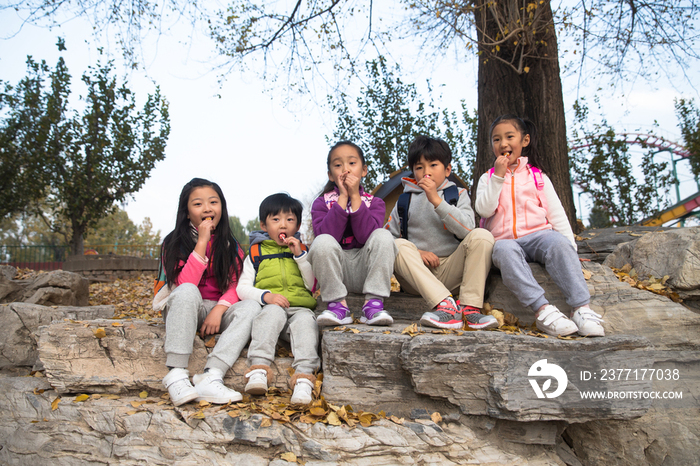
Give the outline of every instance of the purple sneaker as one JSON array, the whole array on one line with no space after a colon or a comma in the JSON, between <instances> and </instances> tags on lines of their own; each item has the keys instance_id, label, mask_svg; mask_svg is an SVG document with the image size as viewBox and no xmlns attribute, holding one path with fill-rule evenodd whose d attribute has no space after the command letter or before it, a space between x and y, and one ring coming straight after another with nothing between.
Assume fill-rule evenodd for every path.
<instances>
[{"instance_id":1,"label":"purple sneaker","mask_svg":"<svg viewBox=\"0 0 700 466\"><path fill-rule=\"evenodd\" d=\"M318 316L317 321L318 326L328 326L349 324L353 322L352 316L348 308L339 302L328 302L328 310L325 310Z\"/></svg>"},{"instance_id":2,"label":"purple sneaker","mask_svg":"<svg viewBox=\"0 0 700 466\"><path fill-rule=\"evenodd\" d=\"M383 325L387 326L393 324L393 318L383 309L383 301L379 299L369 299L363 306L363 315L360 319L360 322L370 325Z\"/></svg>"}]
</instances>

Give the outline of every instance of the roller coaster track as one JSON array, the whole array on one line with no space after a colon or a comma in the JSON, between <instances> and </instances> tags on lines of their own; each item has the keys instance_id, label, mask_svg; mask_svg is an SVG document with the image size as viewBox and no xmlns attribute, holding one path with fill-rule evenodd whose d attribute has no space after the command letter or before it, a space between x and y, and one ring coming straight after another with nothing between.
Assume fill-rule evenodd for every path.
<instances>
[{"instance_id":1,"label":"roller coaster track","mask_svg":"<svg viewBox=\"0 0 700 466\"><path fill-rule=\"evenodd\" d=\"M624 142L630 144L640 145L644 147L654 147L660 151L668 151L682 158L687 158L691 156L691 152L683 146L675 142L670 141L658 136L640 133L619 133L615 135L618 137L620 142ZM698 192L680 201L672 206L649 217L638 223L644 226L658 226L675 219L683 218L690 215L692 211L700 207L700 190ZM584 149L593 145L589 143L570 147L569 151L579 150Z\"/></svg>"}]
</instances>

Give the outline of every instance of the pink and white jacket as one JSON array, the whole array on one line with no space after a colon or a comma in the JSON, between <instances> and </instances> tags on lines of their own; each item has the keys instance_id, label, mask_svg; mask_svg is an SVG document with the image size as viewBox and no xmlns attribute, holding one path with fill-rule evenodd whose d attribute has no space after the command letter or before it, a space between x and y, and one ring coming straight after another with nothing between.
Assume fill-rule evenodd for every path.
<instances>
[{"instance_id":1,"label":"pink and white jacket","mask_svg":"<svg viewBox=\"0 0 700 466\"><path fill-rule=\"evenodd\" d=\"M548 177L543 174L544 187L542 191L538 191L533 174L527 164L527 157L520 157L514 171L509 167L504 177L484 173L478 182L475 210L485 220L484 227L492 233L495 239L515 239L542 230L553 229L568 238L576 250L576 244L572 230L563 207Z\"/></svg>"}]
</instances>

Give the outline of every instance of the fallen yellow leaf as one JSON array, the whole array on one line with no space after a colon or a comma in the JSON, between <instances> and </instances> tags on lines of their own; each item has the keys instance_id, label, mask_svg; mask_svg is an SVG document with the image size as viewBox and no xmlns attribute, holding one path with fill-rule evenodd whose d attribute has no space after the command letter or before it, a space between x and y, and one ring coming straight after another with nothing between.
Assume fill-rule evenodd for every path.
<instances>
[{"instance_id":1,"label":"fallen yellow leaf","mask_svg":"<svg viewBox=\"0 0 700 466\"><path fill-rule=\"evenodd\" d=\"M280 458L288 462L297 462L297 458L296 455L292 452L288 452L281 454Z\"/></svg>"},{"instance_id":2,"label":"fallen yellow leaf","mask_svg":"<svg viewBox=\"0 0 700 466\"><path fill-rule=\"evenodd\" d=\"M58 404L61 400L61 398L60 397L56 397L51 404L52 411L56 410L58 406Z\"/></svg>"},{"instance_id":3,"label":"fallen yellow leaf","mask_svg":"<svg viewBox=\"0 0 700 466\"><path fill-rule=\"evenodd\" d=\"M431 418L435 424L442 422L442 417L440 413L438 412L434 412L433 414L432 412Z\"/></svg>"},{"instance_id":4,"label":"fallen yellow leaf","mask_svg":"<svg viewBox=\"0 0 700 466\"><path fill-rule=\"evenodd\" d=\"M327 418L328 424L336 426L340 426L342 424L336 412L333 411L328 414Z\"/></svg>"},{"instance_id":5,"label":"fallen yellow leaf","mask_svg":"<svg viewBox=\"0 0 700 466\"><path fill-rule=\"evenodd\" d=\"M99 339L106 337L106 333L104 328L100 327L93 331L95 337Z\"/></svg>"},{"instance_id":6,"label":"fallen yellow leaf","mask_svg":"<svg viewBox=\"0 0 700 466\"><path fill-rule=\"evenodd\" d=\"M148 393L147 391L143 391L139 393L139 397L143 399L147 398L148 397Z\"/></svg>"},{"instance_id":7,"label":"fallen yellow leaf","mask_svg":"<svg viewBox=\"0 0 700 466\"><path fill-rule=\"evenodd\" d=\"M77 396L76 397L74 401L75 402L83 402L90 398L90 396L86 394L81 394Z\"/></svg>"}]
</instances>

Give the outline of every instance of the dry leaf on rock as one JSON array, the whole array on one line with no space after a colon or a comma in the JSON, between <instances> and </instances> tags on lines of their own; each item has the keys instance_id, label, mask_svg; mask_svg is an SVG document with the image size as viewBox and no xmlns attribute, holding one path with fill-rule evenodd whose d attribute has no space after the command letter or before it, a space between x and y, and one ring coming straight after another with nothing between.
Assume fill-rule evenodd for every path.
<instances>
[{"instance_id":1,"label":"dry leaf on rock","mask_svg":"<svg viewBox=\"0 0 700 466\"><path fill-rule=\"evenodd\" d=\"M292 462L293 463L297 462L297 458L295 454L292 452L287 452L280 455L280 458L288 462Z\"/></svg>"},{"instance_id":2,"label":"dry leaf on rock","mask_svg":"<svg viewBox=\"0 0 700 466\"><path fill-rule=\"evenodd\" d=\"M89 395L85 394L81 394L77 396L76 397L74 401L75 402L83 402L89 399L90 397Z\"/></svg>"},{"instance_id":3,"label":"dry leaf on rock","mask_svg":"<svg viewBox=\"0 0 700 466\"><path fill-rule=\"evenodd\" d=\"M433 412L431 416L432 421L437 424L443 421L441 414L438 412Z\"/></svg>"},{"instance_id":4,"label":"dry leaf on rock","mask_svg":"<svg viewBox=\"0 0 700 466\"><path fill-rule=\"evenodd\" d=\"M56 410L58 406L59 402L60 404L61 399L62 398L58 397L54 399L51 404L52 411Z\"/></svg>"},{"instance_id":5,"label":"dry leaf on rock","mask_svg":"<svg viewBox=\"0 0 700 466\"><path fill-rule=\"evenodd\" d=\"M93 331L95 337L99 339L105 338L106 337L106 333L104 328L100 327Z\"/></svg>"},{"instance_id":6,"label":"dry leaf on rock","mask_svg":"<svg viewBox=\"0 0 700 466\"><path fill-rule=\"evenodd\" d=\"M215 336L211 336L205 343L205 347L210 348L214 348L216 344L216 340Z\"/></svg>"}]
</instances>

